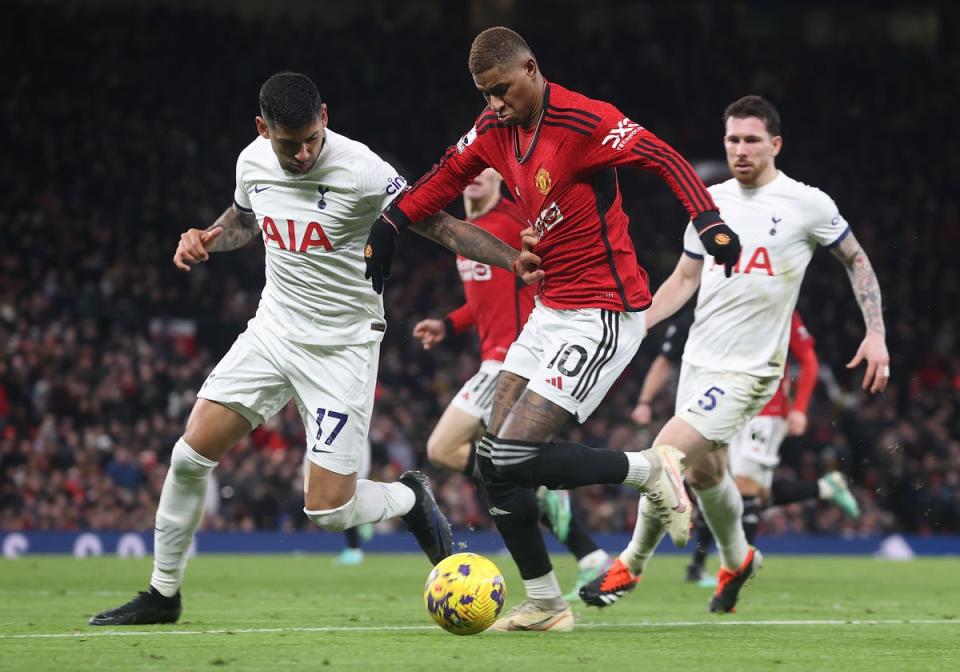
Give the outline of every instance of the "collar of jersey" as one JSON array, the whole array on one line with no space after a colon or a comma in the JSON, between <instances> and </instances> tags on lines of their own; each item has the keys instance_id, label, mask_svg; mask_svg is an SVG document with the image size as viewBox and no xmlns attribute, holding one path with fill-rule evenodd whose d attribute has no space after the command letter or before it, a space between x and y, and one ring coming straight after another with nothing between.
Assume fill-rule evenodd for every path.
<instances>
[{"instance_id":1,"label":"collar of jersey","mask_svg":"<svg viewBox=\"0 0 960 672\"><path fill-rule=\"evenodd\" d=\"M542 111L536 127L534 135L529 146L523 156L520 155L519 140L519 131L517 127L512 128L515 153L515 158L519 164L523 164L532 156L538 141L546 111L548 108L551 88L549 82L545 82L544 96L543 99Z\"/></svg>"}]
</instances>

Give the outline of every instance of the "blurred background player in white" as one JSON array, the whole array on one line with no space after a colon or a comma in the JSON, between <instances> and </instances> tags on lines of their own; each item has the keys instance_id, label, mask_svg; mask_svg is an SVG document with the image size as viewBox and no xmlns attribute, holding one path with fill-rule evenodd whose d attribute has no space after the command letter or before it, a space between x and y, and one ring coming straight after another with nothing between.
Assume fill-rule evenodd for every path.
<instances>
[{"instance_id":1,"label":"blurred background player in white","mask_svg":"<svg viewBox=\"0 0 960 672\"><path fill-rule=\"evenodd\" d=\"M483 435L489 422L498 376L509 346L516 340L533 308L537 285L524 285L513 273L458 256L457 268L464 287L465 303L442 319L423 319L414 326L413 333L427 351L442 342L451 334L459 334L475 326L480 340L481 360L480 370L466 382L445 410L427 441L427 456L435 466L463 473L478 485L481 479L476 457L476 443ZM537 492L543 522L578 560L578 578L576 586L566 597L572 599L582 585L595 578L609 563L609 555L597 546L582 522L572 511L569 491L551 490L541 485ZM527 224L519 207L501 193L502 178L493 168L486 168L465 187L463 196L467 220L509 243L521 244L521 233Z\"/></svg>"},{"instance_id":2,"label":"blurred background player in white","mask_svg":"<svg viewBox=\"0 0 960 672\"><path fill-rule=\"evenodd\" d=\"M757 534L760 511L765 508L818 498L833 502L852 518L859 516L859 507L840 472L833 470L816 480L802 481L775 478L774 470L779 461L779 449L785 436L802 436L808 425L807 411L819 370L819 362L814 349L815 340L804 325L798 311L793 312L788 350L800 367L796 383L791 387L789 374L785 374L774 396L754 419L731 439L728 452L730 472L744 501L743 525L747 542L753 545ZM684 310L668 325L661 349L645 376L637 404L630 417L640 426L648 425L653 418L652 403L666 385L679 365L693 317L693 310ZM705 576L705 564L713 539L710 529L700 512L695 517L695 546L691 562L687 569L686 580L713 587L717 579Z\"/></svg>"},{"instance_id":3,"label":"blurred background player in white","mask_svg":"<svg viewBox=\"0 0 960 672\"><path fill-rule=\"evenodd\" d=\"M673 445L688 455L686 478L695 491L702 512L717 541L721 561L717 588L708 605L711 612L733 612L743 583L752 576L760 561L753 547L748 544L742 526L743 501L727 469L726 444L773 397L782 377L787 357L791 318L806 268L818 244L827 248L844 264L865 322L866 336L847 367L868 364L862 388L874 393L884 391L890 374L879 286L870 261L831 198L819 190L792 179L776 168L775 159L781 150L780 117L775 107L760 96L746 96L729 105L724 113L726 159L734 178L709 188L725 219L735 222L743 250L730 278L720 265L704 262L705 250L694 228L689 224L683 239L683 253L673 273L657 291L647 318L651 326L674 314L697 292L695 319L684 351L675 414L656 438L655 445ZM643 498L632 541L604 576L581 589L581 597L590 605L607 606L635 587L647 562L664 535L664 528Z\"/></svg>"},{"instance_id":4,"label":"blurred background player in white","mask_svg":"<svg viewBox=\"0 0 960 672\"><path fill-rule=\"evenodd\" d=\"M382 300L364 277L364 242L372 223L403 189L406 180L364 145L328 129L328 112L313 82L305 75L285 71L269 78L261 87L256 125L259 135L238 157L234 202L208 230L191 229L182 234L173 261L182 271L209 258L209 253L241 248L261 232L266 251L266 281L257 313L202 386L184 433L174 447L156 515L154 566L149 587L128 603L90 618L93 625L121 625L176 622L181 612L180 590L189 546L201 518L207 479L220 458L248 433L295 399L308 439L304 513L321 528L338 531L400 515L433 565L451 553L451 532L430 491L425 474L407 471L396 483L378 483L356 477L367 443L377 373L380 342L386 329ZM527 268L516 250L469 224L441 213L415 227L418 233L490 263L509 268Z\"/></svg>"}]
</instances>

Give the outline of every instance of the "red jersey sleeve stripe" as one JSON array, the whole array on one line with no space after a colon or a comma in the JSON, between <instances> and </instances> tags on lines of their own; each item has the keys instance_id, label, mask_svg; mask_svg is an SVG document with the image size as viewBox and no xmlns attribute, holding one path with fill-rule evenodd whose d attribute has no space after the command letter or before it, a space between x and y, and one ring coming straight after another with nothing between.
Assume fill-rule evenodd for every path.
<instances>
[{"instance_id":1,"label":"red jersey sleeve stripe","mask_svg":"<svg viewBox=\"0 0 960 672\"><path fill-rule=\"evenodd\" d=\"M588 111L576 108L565 108L552 105L548 105L548 109L563 113L569 113L581 115L597 122L602 121L602 117L593 113L588 112Z\"/></svg>"},{"instance_id":2,"label":"red jersey sleeve stripe","mask_svg":"<svg viewBox=\"0 0 960 672\"><path fill-rule=\"evenodd\" d=\"M663 144L658 145L645 139L637 141L637 146L642 146L663 159L663 165L670 164L684 177L687 186L686 193L692 204L695 208L699 208L699 212L716 209L711 196L706 190L702 182L688 162L674 150ZM651 153L647 153L648 158L653 158ZM675 179L679 182L678 175L674 174Z\"/></svg>"},{"instance_id":3,"label":"red jersey sleeve stripe","mask_svg":"<svg viewBox=\"0 0 960 672\"><path fill-rule=\"evenodd\" d=\"M694 217L702 212L715 209L712 198L703 186L702 182L695 174L692 168L686 160L674 151L668 151L665 146L658 146L646 140L639 140L632 152L662 166L675 180L696 212L691 213Z\"/></svg>"}]
</instances>

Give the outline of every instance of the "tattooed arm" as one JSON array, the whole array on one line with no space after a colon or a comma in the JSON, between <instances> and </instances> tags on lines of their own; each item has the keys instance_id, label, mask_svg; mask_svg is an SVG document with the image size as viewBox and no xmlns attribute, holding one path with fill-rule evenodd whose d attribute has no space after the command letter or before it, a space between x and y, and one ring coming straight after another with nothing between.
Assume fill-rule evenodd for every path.
<instances>
[{"instance_id":1,"label":"tattooed arm","mask_svg":"<svg viewBox=\"0 0 960 672\"><path fill-rule=\"evenodd\" d=\"M191 265L205 261L209 258L209 253L237 249L247 244L260 231L255 214L241 211L233 205L223 212L216 222L205 230L191 229L183 233L173 259L174 264L183 271L190 271Z\"/></svg>"},{"instance_id":2,"label":"tattooed arm","mask_svg":"<svg viewBox=\"0 0 960 672\"><path fill-rule=\"evenodd\" d=\"M523 251L519 251L481 228L453 217L444 212L440 212L410 226L411 229L462 256L484 263L510 270L518 275L528 284L542 279L543 271L539 269L541 259L530 251L530 238L524 237Z\"/></svg>"},{"instance_id":3,"label":"tattooed arm","mask_svg":"<svg viewBox=\"0 0 960 672\"><path fill-rule=\"evenodd\" d=\"M880 392L885 389L889 378L889 356L885 342L885 327L882 314L881 294L877 278L869 259L852 232L844 238L837 246L831 249L831 253L841 261L846 268L854 293L863 315L867 333L854 358L847 364L848 368L856 367L862 361L866 361L867 369L863 383L863 389L868 389L872 392Z\"/></svg>"}]
</instances>

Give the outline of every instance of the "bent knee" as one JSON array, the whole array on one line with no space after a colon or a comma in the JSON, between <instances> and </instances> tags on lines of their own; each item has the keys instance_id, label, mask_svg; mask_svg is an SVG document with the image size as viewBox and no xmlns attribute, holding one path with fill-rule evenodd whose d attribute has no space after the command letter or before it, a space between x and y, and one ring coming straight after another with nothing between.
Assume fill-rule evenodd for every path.
<instances>
[{"instance_id":1,"label":"bent knee","mask_svg":"<svg viewBox=\"0 0 960 672\"><path fill-rule=\"evenodd\" d=\"M356 506L356 496L353 496L349 501L339 507L327 509L312 509L307 506L304 507L304 512L311 521L321 528L328 531L342 531L355 526L353 519Z\"/></svg>"}]
</instances>

